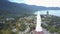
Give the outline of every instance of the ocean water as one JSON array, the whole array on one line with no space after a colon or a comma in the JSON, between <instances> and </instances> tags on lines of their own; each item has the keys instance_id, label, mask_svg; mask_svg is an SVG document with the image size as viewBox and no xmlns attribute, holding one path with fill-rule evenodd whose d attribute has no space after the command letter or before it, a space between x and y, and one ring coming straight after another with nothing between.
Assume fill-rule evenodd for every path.
<instances>
[{"instance_id":1,"label":"ocean water","mask_svg":"<svg viewBox=\"0 0 60 34\"><path fill-rule=\"evenodd\" d=\"M50 15L60 16L60 10L42 10L41 9L40 14L46 14L47 12L48 11ZM37 11L34 13L37 14Z\"/></svg>"}]
</instances>

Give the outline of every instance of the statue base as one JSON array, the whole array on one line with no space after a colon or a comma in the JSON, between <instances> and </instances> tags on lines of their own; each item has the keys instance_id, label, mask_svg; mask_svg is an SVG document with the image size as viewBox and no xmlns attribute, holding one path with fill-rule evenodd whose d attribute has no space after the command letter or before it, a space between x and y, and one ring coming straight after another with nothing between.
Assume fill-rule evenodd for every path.
<instances>
[{"instance_id":1,"label":"statue base","mask_svg":"<svg viewBox=\"0 0 60 34\"><path fill-rule=\"evenodd\" d=\"M44 34L42 30L41 32L34 31L34 34Z\"/></svg>"}]
</instances>

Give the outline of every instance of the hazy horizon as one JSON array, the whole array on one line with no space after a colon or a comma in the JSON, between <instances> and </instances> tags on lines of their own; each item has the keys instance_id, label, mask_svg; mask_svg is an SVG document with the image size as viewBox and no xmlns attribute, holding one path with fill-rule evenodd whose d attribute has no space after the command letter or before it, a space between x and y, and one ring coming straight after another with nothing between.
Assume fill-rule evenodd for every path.
<instances>
[{"instance_id":1,"label":"hazy horizon","mask_svg":"<svg viewBox=\"0 0 60 34\"><path fill-rule=\"evenodd\" d=\"M41 6L52 7L60 7L60 6L59 2L60 4L60 0L8 0L11 2L22 3L24 3L30 5L34 5Z\"/></svg>"}]
</instances>

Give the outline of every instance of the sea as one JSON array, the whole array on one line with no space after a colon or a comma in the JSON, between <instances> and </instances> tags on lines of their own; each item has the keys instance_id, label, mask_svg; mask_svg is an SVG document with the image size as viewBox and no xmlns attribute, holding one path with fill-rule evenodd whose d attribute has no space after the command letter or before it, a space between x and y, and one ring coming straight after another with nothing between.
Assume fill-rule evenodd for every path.
<instances>
[{"instance_id":1,"label":"sea","mask_svg":"<svg viewBox=\"0 0 60 34\"><path fill-rule=\"evenodd\" d=\"M47 14L47 11L48 11L50 15L60 16L60 10L44 10L40 10L40 14ZM37 10L36 12L33 14L37 14Z\"/></svg>"}]
</instances>

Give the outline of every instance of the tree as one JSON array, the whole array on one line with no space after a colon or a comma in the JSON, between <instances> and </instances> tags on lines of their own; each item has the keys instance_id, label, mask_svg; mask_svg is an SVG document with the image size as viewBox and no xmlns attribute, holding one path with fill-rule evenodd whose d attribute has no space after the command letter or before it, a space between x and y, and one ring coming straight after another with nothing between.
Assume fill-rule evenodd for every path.
<instances>
[{"instance_id":1,"label":"tree","mask_svg":"<svg viewBox=\"0 0 60 34\"><path fill-rule=\"evenodd\" d=\"M20 26L19 30L22 31L24 31L26 29L26 25L23 23L21 23Z\"/></svg>"},{"instance_id":2,"label":"tree","mask_svg":"<svg viewBox=\"0 0 60 34\"><path fill-rule=\"evenodd\" d=\"M50 32L54 34L55 30L55 29L52 25L49 30Z\"/></svg>"},{"instance_id":3,"label":"tree","mask_svg":"<svg viewBox=\"0 0 60 34\"><path fill-rule=\"evenodd\" d=\"M58 31L58 34L60 34L60 28Z\"/></svg>"},{"instance_id":4,"label":"tree","mask_svg":"<svg viewBox=\"0 0 60 34\"><path fill-rule=\"evenodd\" d=\"M29 32L31 32L33 30L35 30L35 26L36 28L35 24L28 26L30 27L30 31Z\"/></svg>"}]
</instances>

